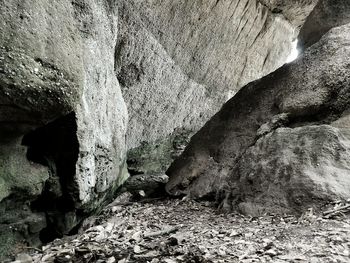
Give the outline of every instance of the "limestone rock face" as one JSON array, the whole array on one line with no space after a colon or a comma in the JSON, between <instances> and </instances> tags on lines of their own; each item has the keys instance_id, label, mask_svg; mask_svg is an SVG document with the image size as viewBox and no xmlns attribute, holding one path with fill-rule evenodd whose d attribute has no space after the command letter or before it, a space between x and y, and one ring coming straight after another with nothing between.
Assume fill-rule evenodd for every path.
<instances>
[{"instance_id":1,"label":"limestone rock face","mask_svg":"<svg viewBox=\"0 0 350 263\"><path fill-rule=\"evenodd\" d=\"M300 32L299 39L299 44L300 48L306 48L317 42L321 37L333 27L340 26L345 24L350 23L350 1L337 1L319 0L318 3L310 15L305 22Z\"/></svg>"},{"instance_id":2,"label":"limestone rock face","mask_svg":"<svg viewBox=\"0 0 350 263\"><path fill-rule=\"evenodd\" d=\"M120 18L118 43L116 47L116 74L121 84L124 97L128 107L130 119L127 136L127 141L129 152L129 162L139 173L163 173L178 151L174 145L178 139L185 141L195 132L231 97L244 85L269 73L284 64L291 50L291 43L296 34L296 26L287 21L282 14L273 13L271 9L257 1L244 0L222 1L179 1L129 0L119 2L119 14ZM152 160L153 165L145 167L142 159ZM309 8L301 15L305 19Z\"/></svg>"},{"instance_id":3,"label":"limestone rock face","mask_svg":"<svg viewBox=\"0 0 350 263\"><path fill-rule=\"evenodd\" d=\"M229 99L244 85L273 71L286 61L299 28L315 4L315 0L290 1L264 0L201 1L141 0L34 0L30 1L2 0L0 7L0 255L10 251L19 240L35 245L69 233L89 214L101 208L112 196L129 175L126 166L126 160L132 173L154 175L163 174L172 160L182 153L190 138ZM246 163L252 160L260 161L267 157L257 151L249 152L249 146L264 150L270 140L278 146L286 144L285 137L292 125L303 121L305 116L320 116L312 125L323 123L326 145L343 145L336 140L345 132L332 122L337 120L338 125L346 125L338 117L347 101L346 92L344 101L330 99L347 80L344 57L336 56L338 46L326 38L323 45L311 50L297 64L285 67L259 82L245 86L194 138L186 153L170 169L172 176L167 188L171 193L183 192L198 196L204 196L223 189L231 194L236 186L233 174L250 169ZM311 129L295 131L294 140L300 135L311 144ZM283 125L290 127L273 136L272 131ZM336 117L325 116L328 103ZM217 182L230 183L227 187L216 186ZM341 75L330 80L326 77L336 73ZM313 67L320 64L324 67L316 71ZM300 88L306 83L310 86L307 90ZM321 148L320 142L314 141L315 147ZM345 152L339 159L347 159ZM285 145L292 150L294 144ZM311 164L299 164L305 168ZM340 169L347 169L345 164Z\"/></svg>"},{"instance_id":4,"label":"limestone rock face","mask_svg":"<svg viewBox=\"0 0 350 263\"><path fill-rule=\"evenodd\" d=\"M181 157L174 162L167 172L170 178L167 188L168 192L175 195L186 194L197 199L215 195L224 200L223 204L227 209L237 205L243 212L251 213L253 211L259 213L272 211L276 212L299 211L310 206L317 206L335 198L350 198L349 159L349 126L348 122L350 91L350 69L349 58L350 24L333 29L292 64L288 64L267 76L244 87L195 135Z\"/></svg>"},{"instance_id":5,"label":"limestone rock face","mask_svg":"<svg viewBox=\"0 0 350 263\"><path fill-rule=\"evenodd\" d=\"M0 75L1 97L0 102L1 108L0 119L3 128L6 123L17 123L16 128L33 125L39 125L71 112L76 104L82 89L82 51L79 33L74 24L74 15L68 5L56 2L52 4L39 1L26 2L16 1L2 1L0 9L2 19L0 23L1 28L0 47ZM17 130L8 125L11 133ZM58 27L60 24L65 26Z\"/></svg>"},{"instance_id":6,"label":"limestone rock face","mask_svg":"<svg viewBox=\"0 0 350 263\"><path fill-rule=\"evenodd\" d=\"M298 27L302 26L305 22L305 18L308 16L315 6L319 0L257 0L261 3L269 8L273 13L278 14L282 14L289 22Z\"/></svg>"},{"instance_id":7,"label":"limestone rock face","mask_svg":"<svg viewBox=\"0 0 350 263\"><path fill-rule=\"evenodd\" d=\"M12 1L4 0L0 7L0 143L0 236L1 244L0 255L6 252L19 240L25 240L34 245L41 241L46 241L69 232L73 228L87 215L100 207L101 203L108 199L128 175L125 166L126 154L125 139L127 116L126 108L117 79L114 73L114 54L117 36L117 7L110 1L99 0L49 1L38 0L30 1Z\"/></svg>"},{"instance_id":8,"label":"limestone rock face","mask_svg":"<svg viewBox=\"0 0 350 263\"><path fill-rule=\"evenodd\" d=\"M260 214L268 212L273 213L277 206L280 212L290 212L290 208L301 207L315 207L319 201L321 205L326 200L349 199L350 176L349 153L350 137L344 135L342 130L329 125L309 125L304 127L288 128L279 128L260 139L253 146L249 148L240 161L236 172L240 175L239 182L239 192L243 194L243 202L239 204L239 209L244 213Z\"/></svg>"},{"instance_id":9,"label":"limestone rock face","mask_svg":"<svg viewBox=\"0 0 350 263\"><path fill-rule=\"evenodd\" d=\"M118 17L117 6L114 1L106 1L93 0L89 1L79 1L73 4L83 44L84 86L81 99L76 109L77 129L77 138L79 142L79 153L75 169L77 182L79 186L79 195L77 199L81 204L82 208L90 206L94 209L99 206L99 202L104 200L106 194L110 194L110 187L116 188L127 178L128 174L126 168L126 150L125 139L128 117L127 110L118 81L114 73L114 56L118 33Z\"/></svg>"}]
</instances>

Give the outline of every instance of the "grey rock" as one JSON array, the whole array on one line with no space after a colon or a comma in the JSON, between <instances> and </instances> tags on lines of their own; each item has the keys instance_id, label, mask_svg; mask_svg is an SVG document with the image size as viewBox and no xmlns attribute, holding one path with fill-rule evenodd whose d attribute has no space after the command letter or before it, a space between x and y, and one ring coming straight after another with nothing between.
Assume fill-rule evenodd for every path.
<instances>
[{"instance_id":1,"label":"grey rock","mask_svg":"<svg viewBox=\"0 0 350 263\"><path fill-rule=\"evenodd\" d=\"M139 1L119 1L119 36L115 54L116 58L116 72L128 109L130 118L128 127L127 138L130 160L137 163L138 172L151 173L164 173L174 158L171 153L174 149L173 138L185 131L190 137L230 98L244 85L269 73L284 64L291 50L291 43L296 34L296 23L292 25L283 15L275 13L264 5L256 1L198 1ZM305 20L311 5L306 1L299 5L298 10L305 7L306 11L299 13L299 20ZM151 165L144 164L143 159L150 160ZM286 10L291 6L287 5Z\"/></svg>"},{"instance_id":2,"label":"grey rock","mask_svg":"<svg viewBox=\"0 0 350 263\"><path fill-rule=\"evenodd\" d=\"M42 241L66 234L91 212L100 208L101 204L112 198L115 191L128 176L126 168L126 151L125 138L127 119L127 111L117 79L114 73L114 55L117 38L117 5L109 1L81 0L52 2L38 0L27 2L6 0L1 2L0 41L0 131L0 209L5 212L0 215L0 228L10 231L1 231L0 239L7 242L1 242L0 259L5 253L9 253L19 239L37 245L41 236ZM26 224L35 216L42 218L34 223Z\"/></svg>"},{"instance_id":3,"label":"grey rock","mask_svg":"<svg viewBox=\"0 0 350 263\"><path fill-rule=\"evenodd\" d=\"M126 8L131 9L135 17L139 17L145 27L164 48L167 53L189 78L198 83L204 85L209 92L219 93L218 89L223 92L222 96L226 99L244 84L272 71L284 63L290 51L290 42L294 35L294 28L281 16L273 14L268 8L255 1L218 1L212 0L204 2L200 1L184 1L176 2L168 0L160 2L149 0L147 1L125 1ZM269 43L271 36L274 40L274 45L269 47ZM136 49L134 55L138 54Z\"/></svg>"},{"instance_id":4,"label":"grey rock","mask_svg":"<svg viewBox=\"0 0 350 263\"><path fill-rule=\"evenodd\" d=\"M211 197L215 196L234 207L240 204L241 210L267 212L299 212L308 207L318 207L328 201L338 198L350 198L349 164L349 135L348 114L350 94L350 66L349 62L350 50L348 45L350 38L350 24L330 30L318 43L311 47L298 59L294 63L286 65L269 75L242 88L192 139L182 155L172 164L167 173L170 178L166 188L168 192L174 195L185 194L195 198Z\"/></svg>"},{"instance_id":5,"label":"grey rock","mask_svg":"<svg viewBox=\"0 0 350 263\"><path fill-rule=\"evenodd\" d=\"M77 137L79 144L79 153L76 164L74 181L78 184L79 194L76 201L76 208L89 210L98 207L129 176L126 167L126 149L125 136L127 127L128 115L119 84L114 72L114 55L117 39L118 25L117 4L112 1L79 1L75 4L77 20L80 24L80 33L82 37L85 80L81 99L76 109L77 129Z\"/></svg>"},{"instance_id":6,"label":"grey rock","mask_svg":"<svg viewBox=\"0 0 350 263\"><path fill-rule=\"evenodd\" d=\"M302 27L300 31L299 38L299 48L303 49L308 47L315 43L326 33L332 28L335 27L350 23L350 1L339 1L319 0L318 3L309 16Z\"/></svg>"},{"instance_id":7,"label":"grey rock","mask_svg":"<svg viewBox=\"0 0 350 263\"><path fill-rule=\"evenodd\" d=\"M138 147L130 149L128 152L128 160L127 158L128 170L131 175L144 174L160 174L164 173L167 169L172 161L182 153L189 141L194 132L189 130L180 129L176 129L173 133L164 138L161 138L154 141L142 141ZM157 131L154 131L154 136L157 136Z\"/></svg>"},{"instance_id":8,"label":"grey rock","mask_svg":"<svg viewBox=\"0 0 350 263\"><path fill-rule=\"evenodd\" d=\"M122 192L123 191L129 192L133 194L140 192L138 191L144 191L145 196L160 196L164 194L164 188L169 179L167 175L163 174L164 175L150 174L139 174L141 175L137 175L131 176L127 179L122 188Z\"/></svg>"},{"instance_id":9,"label":"grey rock","mask_svg":"<svg viewBox=\"0 0 350 263\"><path fill-rule=\"evenodd\" d=\"M305 19L310 13L318 2L318 0L257 0L261 3L269 8L274 13L283 15L289 22L297 27L303 26Z\"/></svg>"},{"instance_id":10,"label":"grey rock","mask_svg":"<svg viewBox=\"0 0 350 263\"><path fill-rule=\"evenodd\" d=\"M98 210L113 197L118 187L127 179L126 154L128 149L133 173L162 174L173 158L181 154L190 137L231 97L245 84L270 72L283 64L291 49L291 42L295 37L296 29L307 15L315 1L290 2L224 1L153 1L65 0L52 2L37 0L28 2L3 0L0 7L0 208L3 212L0 217L0 255L9 252L19 239L34 244L54 238L68 233L88 215ZM259 133L262 138L291 118L289 113L285 115L277 115L262 124ZM283 12L275 12L282 6ZM299 13L301 6L306 9Z\"/></svg>"},{"instance_id":11,"label":"grey rock","mask_svg":"<svg viewBox=\"0 0 350 263\"><path fill-rule=\"evenodd\" d=\"M49 173L47 168L41 165L30 162L26 157L26 147L20 145L20 142L6 141L1 143L0 152L0 174L4 176L0 176L0 201L12 194L14 194L16 189L20 189L33 198L41 193L44 183L49 177Z\"/></svg>"},{"instance_id":12,"label":"grey rock","mask_svg":"<svg viewBox=\"0 0 350 263\"><path fill-rule=\"evenodd\" d=\"M280 128L257 141L255 145L249 148L240 161L236 172L240 175L239 182L239 192L243 195L245 200L255 205L260 213L272 213L276 211L276 207L283 212L288 212L293 208L321 206L326 201L349 198L349 191L350 179L348 175L350 168L348 161L350 157L348 149L350 143L349 139L338 129L329 125L321 125L292 128Z\"/></svg>"},{"instance_id":13,"label":"grey rock","mask_svg":"<svg viewBox=\"0 0 350 263\"><path fill-rule=\"evenodd\" d=\"M53 4L41 1L24 2L20 1L3 1L0 8L2 20L0 24L1 29L0 46L1 67L0 76L1 111L2 131L7 121L21 128L21 124L27 126L31 124L41 125L72 111L79 98L82 88L83 74L82 70L81 49L78 32L74 25L74 18L71 11L71 7L65 3L59 3Z\"/></svg>"}]
</instances>

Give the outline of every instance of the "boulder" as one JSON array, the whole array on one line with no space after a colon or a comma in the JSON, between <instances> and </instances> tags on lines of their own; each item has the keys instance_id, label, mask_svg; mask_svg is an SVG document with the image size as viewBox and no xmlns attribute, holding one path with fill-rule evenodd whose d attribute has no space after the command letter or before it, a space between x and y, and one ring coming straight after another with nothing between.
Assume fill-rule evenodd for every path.
<instances>
[{"instance_id":1,"label":"boulder","mask_svg":"<svg viewBox=\"0 0 350 263\"><path fill-rule=\"evenodd\" d=\"M317 208L329 201L341 198L350 198L349 136L350 62L350 49L348 44L350 40L350 24L331 30L294 62L286 65L267 76L245 86L230 100L221 109L191 140L184 152L171 166L167 172L170 178L166 188L171 195L185 194L193 198L218 198L225 209L238 208L245 212L261 214L267 212L282 213L287 212L300 212L309 207Z\"/></svg>"},{"instance_id":2,"label":"boulder","mask_svg":"<svg viewBox=\"0 0 350 263\"><path fill-rule=\"evenodd\" d=\"M243 156L235 172L239 175L238 190L242 195L242 202L237 205L241 212L247 214L255 213L256 214L281 212L279 213L300 212L304 208L312 207L320 208L326 201L341 200L347 200L350 196L349 190L350 182L349 148L350 144L350 137L346 136L342 130L332 125L309 125L302 127L289 128L285 127L278 128L257 141L254 146L250 147ZM256 210L246 210L253 204Z\"/></svg>"},{"instance_id":3,"label":"boulder","mask_svg":"<svg viewBox=\"0 0 350 263\"><path fill-rule=\"evenodd\" d=\"M144 196L141 197L156 198L154 197L160 198L166 196L165 186L168 181L168 176L164 174L163 175L145 174L140 174L138 175L130 176L123 185L120 192L129 192L134 196L138 197L141 190Z\"/></svg>"},{"instance_id":4,"label":"boulder","mask_svg":"<svg viewBox=\"0 0 350 263\"><path fill-rule=\"evenodd\" d=\"M340 26L345 24L350 23L350 1L339 1L319 0L317 4L303 25L300 31L298 44L300 49L304 49L311 46L315 43L327 32L334 27Z\"/></svg>"}]
</instances>

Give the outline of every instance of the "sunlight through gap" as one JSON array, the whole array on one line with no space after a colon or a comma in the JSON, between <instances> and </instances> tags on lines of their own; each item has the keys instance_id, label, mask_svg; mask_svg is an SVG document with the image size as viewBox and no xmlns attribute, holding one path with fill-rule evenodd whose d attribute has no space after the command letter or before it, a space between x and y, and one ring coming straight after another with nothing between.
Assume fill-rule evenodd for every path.
<instances>
[{"instance_id":1,"label":"sunlight through gap","mask_svg":"<svg viewBox=\"0 0 350 263\"><path fill-rule=\"evenodd\" d=\"M298 57L300 52L299 51L297 47L298 41L299 40L295 40L294 42L293 40L292 46L292 50L286 61L286 63L289 63L293 61Z\"/></svg>"}]
</instances>

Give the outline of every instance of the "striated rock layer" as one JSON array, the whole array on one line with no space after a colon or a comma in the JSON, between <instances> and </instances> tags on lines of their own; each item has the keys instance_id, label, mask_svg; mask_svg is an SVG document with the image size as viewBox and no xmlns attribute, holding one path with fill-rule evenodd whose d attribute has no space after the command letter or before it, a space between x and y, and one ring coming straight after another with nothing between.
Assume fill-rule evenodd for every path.
<instances>
[{"instance_id":1,"label":"striated rock layer","mask_svg":"<svg viewBox=\"0 0 350 263\"><path fill-rule=\"evenodd\" d=\"M316 44L311 47L294 63L286 65L269 75L242 88L192 139L182 156L174 162L168 171L170 178L167 188L168 192L175 195L185 194L195 198L205 198L217 195L226 210L236 206L243 212L254 215L269 212L281 212L300 211L308 207L317 207L328 201L336 199L350 198L350 167L349 163L350 141L349 110L350 88L350 49L348 44L350 40L350 24L333 29Z\"/></svg>"}]
</instances>

